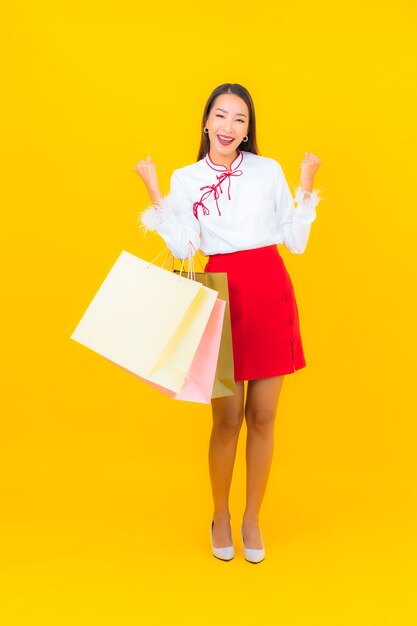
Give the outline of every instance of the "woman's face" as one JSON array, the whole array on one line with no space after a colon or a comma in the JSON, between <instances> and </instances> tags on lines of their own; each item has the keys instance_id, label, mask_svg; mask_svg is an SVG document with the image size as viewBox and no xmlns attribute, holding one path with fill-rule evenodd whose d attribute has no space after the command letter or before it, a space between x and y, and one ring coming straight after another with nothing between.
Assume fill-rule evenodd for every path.
<instances>
[{"instance_id":1,"label":"woman's face","mask_svg":"<svg viewBox=\"0 0 417 626\"><path fill-rule=\"evenodd\" d=\"M249 123L249 110L244 100L235 94L221 94L214 101L206 123L210 145L210 153L212 157L217 155L225 157L237 155L237 149L243 139L247 134Z\"/></svg>"}]
</instances>

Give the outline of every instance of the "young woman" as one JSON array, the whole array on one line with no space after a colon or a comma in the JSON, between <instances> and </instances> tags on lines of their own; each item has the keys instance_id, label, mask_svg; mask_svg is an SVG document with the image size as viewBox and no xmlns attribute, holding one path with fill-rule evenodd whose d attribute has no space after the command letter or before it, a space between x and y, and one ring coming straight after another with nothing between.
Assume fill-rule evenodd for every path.
<instances>
[{"instance_id":1,"label":"young woman","mask_svg":"<svg viewBox=\"0 0 417 626\"><path fill-rule=\"evenodd\" d=\"M247 468L246 504L241 530L245 558L254 564L262 561L266 555L258 520L272 461L275 416L284 376L305 366L296 301L292 284L276 245L283 244L293 253L304 253L312 224L316 216L315 207L320 200L318 190L313 189L314 176L321 162L317 156L306 152L301 164L301 178L293 199L280 164L274 159L258 155L254 104L249 93L242 85L226 83L214 89L207 101L203 114L200 147L196 162L172 171L169 193L163 197L159 189L155 165L149 156L134 167L145 184L152 202L139 216L140 226L146 231L157 231L177 258L183 259L189 256L190 243L209 258L204 270L211 272L227 272L236 390L233 396L211 399L213 422L209 448L209 467L214 506L210 527L213 556L229 561L234 555L230 523L229 494L239 434L244 418L247 424L246 458ZM246 404L244 385L247 380Z\"/></svg>"}]
</instances>

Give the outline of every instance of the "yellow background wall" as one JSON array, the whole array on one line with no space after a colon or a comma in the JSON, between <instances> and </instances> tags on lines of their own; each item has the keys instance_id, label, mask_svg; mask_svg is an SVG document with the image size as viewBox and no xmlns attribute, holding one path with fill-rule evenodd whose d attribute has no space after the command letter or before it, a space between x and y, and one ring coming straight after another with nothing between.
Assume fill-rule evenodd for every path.
<instances>
[{"instance_id":1,"label":"yellow background wall","mask_svg":"<svg viewBox=\"0 0 417 626\"><path fill-rule=\"evenodd\" d=\"M158 3L65 0L1 3L2 113L2 276L1 560L3 624L28 625L235 624L415 624L416 614L411 597L416 557L415 295L417 203L415 179L415 2L316 2ZM157 163L161 189L167 192L171 171L196 160L202 111L211 89L224 82L241 82L252 93L256 109L260 153L280 161L291 188L297 183L305 150L323 159L315 184L324 191L305 254L295 255L280 247L297 295L307 367L285 379L277 416L274 461L260 519L268 557L257 568L244 561L238 531L244 506L246 426L242 428L231 493L232 526L237 554L230 564L211 556L209 534L212 506L207 459L211 420L210 406L173 401L70 339L71 333L122 249L151 260L165 245L157 235L140 235L136 216L150 201L133 165L150 154Z\"/></svg>"}]
</instances>

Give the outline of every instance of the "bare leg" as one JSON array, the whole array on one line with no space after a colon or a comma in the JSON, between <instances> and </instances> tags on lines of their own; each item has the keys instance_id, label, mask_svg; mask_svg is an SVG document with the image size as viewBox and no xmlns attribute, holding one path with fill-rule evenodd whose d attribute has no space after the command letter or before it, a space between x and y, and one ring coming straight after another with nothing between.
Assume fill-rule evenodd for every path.
<instances>
[{"instance_id":1,"label":"bare leg","mask_svg":"<svg viewBox=\"0 0 417 626\"><path fill-rule=\"evenodd\" d=\"M247 475L246 504L243 520L243 530L246 548L262 549L262 540L258 525L261 505L266 488L272 461L274 440L274 424L277 407L284 376L273 377L248 381L248 388L245 409L245 417L247 424L247 436L246 453Z\"/></svg>"},{"instance_id":2,"label":"bare leg","mask_svg":"<svg viewBox=\"0 0 417 626\"><path fill-rule=\"evenodd\" d=\"M239 380L236 384L236 390L234 395L225 397L212 399L213 424L209 448L209 466L214 505L214 513L213 544L216 548L232 545L232 540L230 524L229 495L239 435L244 415L244 382Z\"/></svg>"}]
</instances>

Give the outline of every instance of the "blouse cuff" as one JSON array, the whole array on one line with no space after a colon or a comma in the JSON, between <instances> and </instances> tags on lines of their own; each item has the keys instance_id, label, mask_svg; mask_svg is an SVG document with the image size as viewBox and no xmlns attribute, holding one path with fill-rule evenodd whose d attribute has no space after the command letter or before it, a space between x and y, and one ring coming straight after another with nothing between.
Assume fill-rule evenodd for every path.
<instances>
[{"instance_id":1,"label":"blouse cuff","mask_svg":"<svg viewBox=\"0 0 417 626\"><path fill-rule=\"evenodd\" d=\"M302 216L309 217L316 216L315 208L322 198L320 195L320 189L314 189L310 192L303 190L301 186L298 186L295 191L295 196L294 198L297 203L297 210Z\"/></svg>"},{"instance_id":2,"label":"blouse cuff","mask_svg":"<svg viewBox=\"0 0 417 626\"><path fill-rule=\"evenodd\" d=\"M171 196L167 193L159 202L149 205L142 211L138 214L138 220L140 228L146 233L149 231L153 232L159 230L165 223L170 221L170 217L174 215L174 208Z\"/></svg>"}]
</instances>

